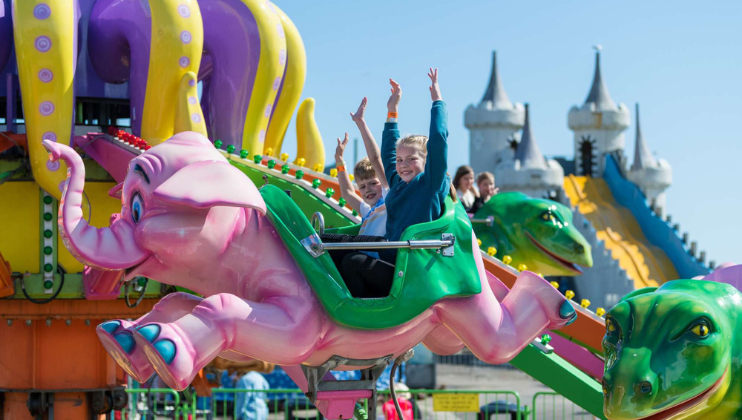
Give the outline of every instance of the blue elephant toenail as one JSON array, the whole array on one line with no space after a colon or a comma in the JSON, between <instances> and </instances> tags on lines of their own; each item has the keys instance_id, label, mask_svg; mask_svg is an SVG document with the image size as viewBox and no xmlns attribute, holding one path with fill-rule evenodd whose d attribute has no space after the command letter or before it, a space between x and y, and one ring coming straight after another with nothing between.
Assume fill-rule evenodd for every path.
<instances>
[{"instance_id":1,"label":"blue elephant toenail","mask_svg":"<svg viewBox=\"0 0 742 420\"><path fill-rule=\"evenodd\" d=\"M166 364L170 364L173 361L176 354L176 349L174 344L171 340L167 339L163 339L155 343L154 344L155 349L159 352Z\"/></svg>"},{"instance_id":2,"label":"blue elephant toenail","mask_svg":"<svg viewBox=\"0 0 742 420\"><path fill-rule=\"evenodd\" d=\"M113 336L113 337L126 353L130 353L133 349L135 345L135 342L133 337L130 333L126 332L122 332Z\"/></svg>"},{"instance_id":3,"label":"blue elephant toenail","mask_svg":"<svg viewBox=\"0 0 742 420\"><path fill-rule=\"evenodd\" d=\"M159 335L160 331L160 326L153 324L149 324L138 328L138 332L148 340L149 342L153 342Z\"/></svg>"},{"instance_id":4,"label":"blue elephant toenail","mask_svg":"<svg viewBox=\"0 0 742 420\"><path fill-rule=\"evenodd\" d=\"M119 321L110 321L100 325L101 328L105 330L108 334L111 334L121 326L121 322Z\"/></svg>"},{"instance_id":5,"label":"blue elephant toenail","mask_svg":"<svg viewBox=\"0 0 742 420\"><path fill-rule=\"evenodd\" d=\"M566 325L568 325L575 321L577 317L577 315L570 301L564 301L560 308L560 317L563 319L569 319Z\"/></svg>"}]
</instances>

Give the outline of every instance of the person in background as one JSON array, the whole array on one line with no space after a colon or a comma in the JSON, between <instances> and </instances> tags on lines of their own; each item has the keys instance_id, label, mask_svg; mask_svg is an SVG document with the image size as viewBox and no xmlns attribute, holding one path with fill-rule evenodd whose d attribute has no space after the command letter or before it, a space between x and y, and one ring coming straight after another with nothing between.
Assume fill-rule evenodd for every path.
<instances>
[{"instance_id":1,"label":"person in background","mask_svg":"<svg viewBox=\"0 0 742 420\"><path fill-rule=\"evenodd\" d=\"M391 398L383 404L382 408L385 420L413 420L415 417L415 408L413 403L411 394L404 391L409 391L409 389L404 383L395 383L394 386L401 412L404 419L399 419L393 400Z\"/></svg>"},{"instance_id":2,"label":"person in background","mask_svg":"<svg viewBox=\"0 0 742 420\"><path fill-rule=\"evenodd\" d=\"M453 184L459 199L468 213L472 213L472 208L476 199L479 198L479 193L474 185L474 172L472 168L466 164L458 168L454 177Z\"/></svg>"},{"instance_id":3,"label":"person in background","mask_svg":"<svg viewBox=\"0 0 742 420\"><path fill-rule=\"evenodd\" d=\"M236 393L234 398L235 402L235 420L267 420L268 416L268 407L266 401L268 397L266 392L257 392L271 389L268 382L260 373L253 371L238 378L235 383L235 388L250 390L250 392L246 392Z\"/></svg>"},{"instance_id":4,"label":"person in background","mask_svg":"<svg viewBox=\"0 0 742 420\"><path fill-rule=\"evenodd\" d=\"M498 192L499 189L495 187L495 179L493 174L485 171L479 174L476 180L479 191L479 197L476 198L472 207L470 213L474 214L494 195Z\"/></svg>"}]
</instances>

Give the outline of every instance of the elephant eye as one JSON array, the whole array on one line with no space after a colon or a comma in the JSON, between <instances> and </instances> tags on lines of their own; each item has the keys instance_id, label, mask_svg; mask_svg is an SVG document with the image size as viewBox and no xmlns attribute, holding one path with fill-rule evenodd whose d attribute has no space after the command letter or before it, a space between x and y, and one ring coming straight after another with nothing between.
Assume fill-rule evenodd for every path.
<instances>
[{"instance_id":1,"label":"elephant eye","mask_svg":"<svg viewBox=\"0 0 742 420\"><path fill-rule=\"evenodd\" d=\"M131 202L131 208L132 218L135 223L140 220L144 211L144 201L138 193L134 193L132 197Z\"/></svg>"}]
</instances>

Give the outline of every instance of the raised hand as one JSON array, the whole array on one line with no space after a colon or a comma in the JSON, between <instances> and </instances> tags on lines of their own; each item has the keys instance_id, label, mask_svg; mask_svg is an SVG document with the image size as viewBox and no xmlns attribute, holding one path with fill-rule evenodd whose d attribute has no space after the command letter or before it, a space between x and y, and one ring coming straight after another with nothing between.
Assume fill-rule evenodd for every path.
<instances>
[{"instance_id":1,"label":"raised hand","mask_svg":"<svg viewBox=\"0 0 742 420\"><path fill-rule=\"evenodd\" d=\"M347 131L343 140L339 138L337 138L338 145L337 145L335 153L335 158L336 162L343 162L343 156L345 148L347 145L349 141L349 137Z\"/></svg>"},{"instance_id":2,"label":"raised hand","mask_svg":"<svg viewBox=\"0 0 742 420\"><path fill-rule=\"evenodd\" d=\"M351 117L354 122L358 123L364 120L365 111L367 103L367 99L368 98L364 97L355 114L351 113L350 112Z\"/></svg>"},{"instance_id":3,"label":"raised hand","mask_svg":"<svg viewBox=\"0 0 742 420\"><path fill-rule=\"evenodd\" d=\"M401 98L402 94L401 86L395 81L393 79L389 79L391 87L391 95L389 99L387 104L388 112L397 112L398 105Z\"/></svg>"},{"instance_id":4,"label":"raised hand","mask_svg":"<svg viewBox=\"0 0 742 420\"><path fill-rule=\"evenodd\" d=\"M442 97L438 83L438 69L430 68L428 75L431 80L431 86L429 87L431 95L431 98L433 101L442 100Z\"/></svg>"}]
</instances>

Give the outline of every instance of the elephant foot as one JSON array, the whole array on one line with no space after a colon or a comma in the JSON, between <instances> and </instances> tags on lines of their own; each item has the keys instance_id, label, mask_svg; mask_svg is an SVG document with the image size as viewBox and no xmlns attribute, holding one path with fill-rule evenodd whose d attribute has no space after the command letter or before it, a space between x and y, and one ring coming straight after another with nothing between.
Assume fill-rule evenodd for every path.
<instances>
[{"instance_id":1,"label":"elephant foot","mask_svg":"<svg viewBox=\"0 0 742 420\"><path fill-rule=\"evenodd\" d=\"M195 353L189 339L181 336L178 331L169 324L150 323L137 328L134 337L136 344L141 347L157 373L166 384L176 390L183 390L190 384L197 373L195 366Z\"/></svg>"},{"instance_id":2,"label":"elephant foot","mask_svg":"<svg viewBox=\"0 0 742 420\"><path fill-rule=\"evenodd\" d=\"M136 345L132 331L136 328L131 322L123 320L114 320L103 323L97 326L96 331L104 347L111 357L135 380L141 383L145 382L154 374L154 369L150 363L141 347Z\"/></svg>"},{"instance_id":3,"label":"elephant foot","mask_svg":"<svg viewBox=\"0 0 742 420\"><path fill-rule=\"evenodd\" d=\"M531 294L541 305L549 321L548 330L557 330L574 322L577 318L577 314L570 301L548 282L536 274L526 271L519 275L511 292Z\"/></svg>"}]
</instances>

